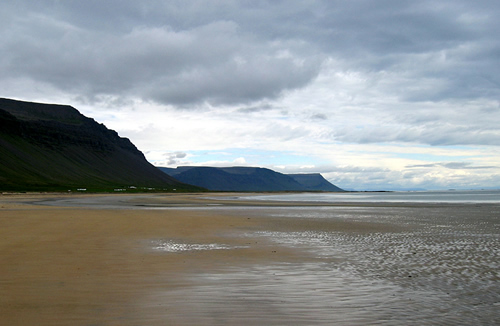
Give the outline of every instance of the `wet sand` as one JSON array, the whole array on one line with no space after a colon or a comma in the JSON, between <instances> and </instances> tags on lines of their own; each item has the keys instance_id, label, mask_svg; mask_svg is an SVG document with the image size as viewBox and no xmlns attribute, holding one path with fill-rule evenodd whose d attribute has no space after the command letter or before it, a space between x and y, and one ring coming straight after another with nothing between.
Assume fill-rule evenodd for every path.
<instances>
[{"instance_id":1,"label":"wet sand","mask_svg":"<svg viewBox=\"0 0 500 326\"><path fill-rule=\"evenodd\" d=\"M296 311L274 310L272 302L266 302L266 297L252 297L255 286L262 283L259 277L266 274L265 266L271 265L283 274L290 273L294 267L316 262L337 264L341 258L323 258L299 246L284 245L258 234L277 232L300 232L313 231L363 234L374 233L379 234L404 231L405 227L378 221L330 219L292 219L278 215L280 207L284 210L299 203L279 203L224 201L206 198L220 195L194 194L170 195L97 195L93 196L55 195L0 195L0 325L170 325L295 324L311 323L311 319L300 320L293 317ZM209 304L210 298L207 294L227 291L224 301L215 309ZM286 285L275 279L282 288L273 291L286 297ZM73 207L81 198L85 199L81 207ZM246 284L241 275L247 275L250 283ZM204 292L206 296L203 302L197 302ZM296 277L296 281L305 281L302 275ZM355 324L366 324L370 317ZM328 320L321 321L317 324L328 324ZM257 294L264 294L269 290L264 289ZM274 271L268 277L277 277ZM239 272L249 270L248 275Z\"/></svg>"}]
</instances>

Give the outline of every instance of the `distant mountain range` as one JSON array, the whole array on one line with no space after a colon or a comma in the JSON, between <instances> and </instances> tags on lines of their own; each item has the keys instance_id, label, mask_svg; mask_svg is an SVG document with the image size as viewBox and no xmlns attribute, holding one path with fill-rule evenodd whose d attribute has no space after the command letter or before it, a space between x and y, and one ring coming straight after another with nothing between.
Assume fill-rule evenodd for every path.
<instances>
[{"instance_id":1,"label":"distant mountain range","mask_svg":"<svg viewBox=\"0 0 500 326\"><path fill-rule=\"evenodd\" d=\"M319 174L283 174L266 168L250 167L226 167L222 168L212 167L205 167L183 166L184 167L172 168L159 167L160 170L182 182L205 188L214 191L324 191L339 192L343 190L327 181Z\"/></svg>"},{"instance_id":2,"label":"distant mountain range","mask_svg":"<svg viewBox=\"0 0 500 326\"><path fill-rule=\"evenodd\" d=\"M13 190L18 191L52 191L84 189L99 191L105 191L155 188L161 190L196 191L200 188L182 183L162 172L149 163L144 156L128 139L119 137L116 132L83 115L71 106L34 103L0 98L0 190L5 191Z\"/></svg>"}]
</instances>

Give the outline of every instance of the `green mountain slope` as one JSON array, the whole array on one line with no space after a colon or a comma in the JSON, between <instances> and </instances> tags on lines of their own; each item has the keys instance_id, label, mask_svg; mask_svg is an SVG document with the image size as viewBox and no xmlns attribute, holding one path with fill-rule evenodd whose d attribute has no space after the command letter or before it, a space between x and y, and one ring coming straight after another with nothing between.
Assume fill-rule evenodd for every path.
<instances>
[{"instance_id":1,"label":"green mountain slope","mask_svg":"<svg viewBox=\"0 0 500 326\"><path fill-rule=\"evenodd\" d=\"M46 191L82 188L98 191L110 191L116 188L137 189L151 188L169 190L175 188L179 190L199 190L199 188L186 185L163 173L146 161L145 157L128 139L119 137L117 133L92 119L84 116L71 106L34 103L0 98L0 190L29 190Z\"/></svg>"}]
</instances>

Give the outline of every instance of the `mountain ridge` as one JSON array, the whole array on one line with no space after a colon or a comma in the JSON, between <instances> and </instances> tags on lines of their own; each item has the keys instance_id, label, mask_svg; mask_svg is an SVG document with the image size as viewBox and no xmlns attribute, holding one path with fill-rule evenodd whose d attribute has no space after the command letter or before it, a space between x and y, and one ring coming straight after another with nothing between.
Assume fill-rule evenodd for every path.
<instances>
[{"instance_id":1,"label":"mountain ridge","mask_svg":"<svg viewBox=\"0 0 500 326\"><path fill-rule=\"evenodd\" d=\"M286 174L290 176L299 183L305 186L308 191L323 191L342 192L346 190L342 189L326 180L320 173L304 173L300 174Z\"/></svg>"},{"instance_id":2,"label":"mountain ridge","mask_svg":"<svg viewBox=\"0 0 500 326\"><path fill-rule=\"evenodd\" d=\"M322 177L320 173L304 174L283 174L266 168L252 167L209 167L181 166L176 168L157 167L162 171L182 182L199 186L214 191L329 191L342 192L344 190L332 184Z\"/></svg>"},{"instance_id":3,"label":"mountain ridge","mask_svg":"<svg viewBox=\"0 0 500 326\"><path fill-rule=\"evenodd\" d=\"M200 190L200 188L187 185L161 172L146 160L144 156L129 139L120 137L116 131L107 128L93 119L83 115L75 108L65 105L37 103L0 98L0 190L35 190L92 189L110 191L117 187L127 187L131 189L141 188L159 188L163 190L182 189Z\"/></svg>"}]
</instances>

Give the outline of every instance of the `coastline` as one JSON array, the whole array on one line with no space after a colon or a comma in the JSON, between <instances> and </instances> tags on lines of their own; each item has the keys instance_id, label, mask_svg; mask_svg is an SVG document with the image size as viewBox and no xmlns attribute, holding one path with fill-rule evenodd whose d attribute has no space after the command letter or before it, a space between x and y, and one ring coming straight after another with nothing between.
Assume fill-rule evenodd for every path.
<instances>
[{"instance_id":1,"label":"coastline","mask_svg":"<svg viewBox=\"0 0 500 326\"><path fill-rule=\"evenodd\" d=\"M346 193L329 193L335 195L339 195L338 200L334 201L280 200L276 198L283 196L294 195L294 193L265 193L259 192L255 193L247 192L243 193L233 192L215 192L211 193L137 193L133 194L119 193L92 194L78 193L0 193L0 203L14 205L26 205L25 208L32 207L45 207L49 206L58 207L119 209L164 208L198 208L215 206L234 207L424 207L447 206L476 205L499 205L499 202L446 202L432 201L428 202L422 201L385 201L343 200L342 196ZM262 197L269 197L269 200L263 200ZM315 193L304 193L310 195Z\"/></svg>"},{"instance_id":2,"label":"coastline","mask_svg":"<svg viewBox=\"0 0 500 326\"><path fill-rule=\"evenodd\" d=\"M260 273L254 270L270 267L280 271L316 263L342 265L342 257L324 258L300 246L283 245L262 234L283 233L325 232L348 234L387 234L404 232L411 227L361 219L290 218L279 214L292 207L313 208L322 205L291 202L270 202L209 199L205 197L234 196L239 194L203 194L110 195L25 194L0 196L0 247L1 257L0 276L1 282L0 320L7 325L145 325L235 324L248 309L253 314L244 324L281 324L287 317L293 324L295 311L277 310L267 303L266 298L257 299L234 297L229 302L241 302L241 307L222 302L216 307L222 315L214 318L213 303L195 300L203 289L228 289L234 270L250 279ZM324 206L348 210L359 206L363 212L376 208L374 214L386 215L384 207L431 207L449 207L445 205L394 204L350 203L335 203ZM110 209L103 202L89 209L87 201L80 207L74 207L72 201L61 207L65 200L81 199L113 199ZM296 323L317 323L305 317ZM253 307L242 306L251 300ZM319 319L318 324L327 324L326 320ZM242 287L240 280L233 288Z\"/></svg>"},{"instance_id":3,"label":"coastline","mask_svg":"<svg viewBox=\"0 0 500 326\"><path fill-rule=\"evenodd\" d=\"M145 315L137 309L137 303L154 289L181 287L184 282L183 277L189 270L216 269L221 259L234 259L239 256L233 250L192 252L187 255L169 254L153 250L151 242L160 239L175 239L187 243L216 243L221 240L217 233L231 233L235 228L250 227L255 223L244 217L222 216L210 212L169 210L165 211L73 208L32 205L28 202L62 197L58 195L17 195L1 197L0 214L0 248L2 263L0 267L1 290L0 319L5 325L119 325L134 325L139 322L151 325L163 325L165 320ZM257 249L246 252L246 256L261 260L271 259L270 255ZM236 245L242 245L239 239L230 239Z\"/></svg>"}]
</instances>

